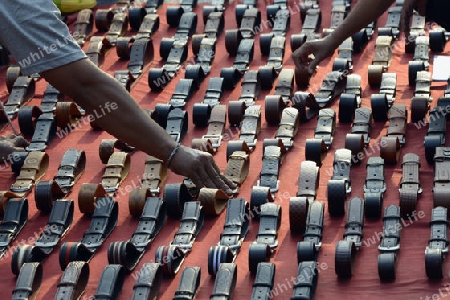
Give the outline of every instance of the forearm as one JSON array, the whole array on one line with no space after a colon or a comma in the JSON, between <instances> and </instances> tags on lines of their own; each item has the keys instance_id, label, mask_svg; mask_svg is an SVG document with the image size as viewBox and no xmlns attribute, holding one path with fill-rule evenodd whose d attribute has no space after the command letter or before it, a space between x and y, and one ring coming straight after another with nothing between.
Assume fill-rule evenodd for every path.
<instances>
[{"instance_id":1,"label":"forearm","mask_svg":"<svg viewBox=\"0 0 450 300\"><path fill-rule=\"evenodd\" d=\"M365 27L370 23L374 21L382 15L392 4L396 0L360 0L351 11L338 28L335 29L334 32L327 37L332 42L336 49L345 39L352 36L356 33L361 29Z\"/></svg>"},{"instance_id":2,"label":"forearm","mask_svg":"<svg viewBox=\"0 0 450 300\"><path fill-rule=\"evenodd\" d=\"M166 160L171 152L176 147L176 142L155 122L140 108L136 102L124 88L113 78L92 65L89 61L83 60L54 70L48 71L42 74L49 82L64 94L70 97L85 110L96 118L96 122L106 131L122 141L126 142L150 155ZM68 82L62 71L71 75L72 82ZM109 101L109 105L105 104Z\"/></svg>"}]
</instances>

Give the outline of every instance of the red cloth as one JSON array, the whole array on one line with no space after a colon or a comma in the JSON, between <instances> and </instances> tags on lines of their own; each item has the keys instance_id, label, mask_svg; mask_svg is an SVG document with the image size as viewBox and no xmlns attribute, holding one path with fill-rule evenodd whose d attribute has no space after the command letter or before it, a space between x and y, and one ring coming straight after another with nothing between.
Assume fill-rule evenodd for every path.
<instances>
[{"instance_id":1,"label":"red cloth","mask_svg":"<svg viewBox=\"0 0 450 300\"><path fill-rule=\"evenodd\" d=\"M325 215L322 248L318 259L320 272L315 299L432 299L442 299L450 294L446 287L448 278L433 283L427 279L424 268L424 250L428 243L430 233L429 224L433 200L431 189L433 184L433 167L427 164L424 155L423 142L427 127L418 129L408 120L406 144L401 151L401 157L408 152L417 153L421 158L420 179L424 190L418 201L417 211L423 211L424 217L417 220L405 220L401 241L401 247L396 275L397 279L392 283L380 283L377 271L378 239L383 222L366 220L363 241L372 245L363 247L357 254L354 276L348 280L339 280L334 271L334 254L336 242L342 240L346 218L330 218L327 210L326 187L331 174L334 151L344 147L345 134L350 132L350 125L337 123L335 138L322 167L317 200L325 203ZM301 236L291 234L289 228L289 198L296 195L300 164L304 159L304 140L313 136L317 120L301 124L293 147L287 155L280 170L280 189L276 196L276 201L283 209L278 248L271 258L276 265L275 287L279 295L273 299L288 299L292 294L292 284L288 281L297 274L296 246ZM63 153L72 146L85 150L87 155L87 169L68 197L76 202L77 194L81 183L99 183L105 167L98 158L98 146L101 140L111 136L104 132L93 131L89 125L83 124L63 139L56 137L48 148L50 167L43 179L50 179L55 175ZM119 219L117 227L99 250L90 263L90 276L85 296L94 296L103 269L107 262L107 248L112 241L123 241L129 239L139 223L129 215L127 185L137 184L143 173L145 154L138 152L132 155L131 171L115 199L119 202ZM203 270L197 299L207 299L212 291L214 280L207 272L207 256L209 247L218 243L225 217L225 211L219 218L207 218L203 228L183 266L200 266ZM238 277L234 299L248 299L251 295L254 278L248 271L248 248L255 238L258 228L258 222L252 222L250 231L235 262L238 266ZM408 86L408 61L412 59L412 54L404 54L404 44L401 40L395 46L390 72L397 72L397 92L396 103L409 104L413 94L413 87ZM168 245L179 226L179 221L168 220L163 229L149 248L133 274L127 276L120 299L130 299L137 273L145 262L153 262L157 245ZM177 77L159 94L150 92L147 83L148 65L143 75L133 88L131 94L143 108L151 109L158 103L168 102L178 81L183 75ZM261 168L261 142L264 138L273 137L277 128L267 125L264 118L257 148L251 155L251 169L239 195L249 201L252 186L256 184ZM53 299L62 272L58 264L59 246L43 264L44 277L38 299ZM378 88L369 88L367 81L367 67L373 59L375 35L362 54L354 55L354 73L362 75L362 107L370 107L370 95L377 92ZM211 73L187 105L185 109L191 114L193 104L202 101L209 78L219 76L221 68L231 66L234 60L224 49L225 38L223 33L217 43L217 53ZM41 213L35 208L34 195L28 195L30 209L28 223L13 244L36 237L45 226L49 216ZM400 162L393 166L385 166L385 177L387 189L384 200L384 207L391 204L399 204L398 189L402 171ZM17 279L11 272L11 255L7 255L0 262L0 285L7 299L11 293ZM161 21L160 30L154 35L155 57L151 67L163 66L158 51L161 38L172 36L176 30L168 27L165 16L166 5L158 11ZM61 241L79 241L90 222L90 218L82 215L76 206L73 225ZM351 167L352 192L349 197L363 197L363 185L366 174L367 156L362 164ZM114 70L125 69L128 62L119 60L114 49L108 53L102 69L112 75ZM173 278L164 278L159 295L159 299L171 299L179 284L180 274ZM308 91L315 92L327 72L331 71L333 58L323 60L317 73L312 79ZM287 37L300 31L301 25L298 7L299 3L291 1L291 25ZM372 123L371 145L379 144L381 137L386 134L388 123ZM9 168L0 172L1 190L7 190L15 178ZM267 57L261 57L258 36L255 40L255 53L251 68L255 70L266 62ZM320 2L323 19L322 28L330 25L331 0ZM189 131L182 142L189 146L192 138L202 136L207 130L195 128L190 120ZM226 9L226 29L236 28L234 2ZM432 83L433 107L445 88L444 83ZM216 162L224 171L226 146L226 141L215 156ZM39 105L46 83L41 79L37 84L36 98L29 104ZM223 103L238 99L241 90L238 86L234 91L226 92L222 98ZM284 68L293 68L290 48L287 42ZM166 183L179 183L183 177L170 173ZM258 7L266 21L265 8L270 1L258 2ZM230 127L227 132L232 139L238 139L238 130ZM264 96L273 92L262 91L258 101L264 111ZM3 102L7 99L7 88L2 84L0 92ZM368 156L379 155L379 149L368 147ZM200 16L196 32L203 33L204 25ZM1 68L0 81L4 81L6 68ZM379 26L384 25L387 14L378 20ZM202 4L194 10L201 16ZM331 106L338 112L338 100ZM190 49L188 64L194 58ZM263 32L270 32L269 28L263 28ZM11 132L8 127L4 134ZM446 262L445 273L449 269Z\"/></svg>"}]
</instances>

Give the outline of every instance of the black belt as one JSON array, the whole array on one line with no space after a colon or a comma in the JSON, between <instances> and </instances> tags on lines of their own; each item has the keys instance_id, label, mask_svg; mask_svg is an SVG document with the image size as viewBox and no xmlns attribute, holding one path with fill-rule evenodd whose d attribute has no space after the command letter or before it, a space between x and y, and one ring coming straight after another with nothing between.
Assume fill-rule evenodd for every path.
<instances>
[{"instance_id":1,"label":"black belt","mask_svg":"<svg viewBox=\"0 0 450 300\"><path fill-rule=\"evenodd\" d=\"M327 74L317 92L314 96L317 103L322 108L330 104L337 97L342 93L345 88L346 84L346 77L343 72L337 71L332 71Z\"/></svg>"},{"instance_id":2,"label":"black belt","mask_svg":"<svg viewBox=\"0 0 450 300\"><path fill-rule=\"evenodd\" d=\"M84 292L84 291L89 279L89 272L90 274L89 264L83 261L73 261L68 264L67 267L63 273L60 281L57 286L57 289L55 299L68 300L72 300L79 299Z\"/></svg>"},{"instance_id":3,"label":"black belt","mask_svg":"<svg viewBox=\"0 0 450 300\"><path fill-rule=\"evenodd\" d=\"M133 79L137 79L142 73L144 66L148 63L153 60L154 54L154 50L152 42L149 38L140 37L135 39L131 47L130 54L130 61L127 67L128 70L132 76Z\"/></svg>"},{"instance_id":4,"label":"black belt","mask_svg":"<svg viewBox=\"0 0 450 300\"><path fill-rule=\"evenodd\" d=\"M355 117L352 126L351 130L351 134L347 134L345 144L345 148L350 149L352 153L353 161L355 163L359 163L363 158L363 149L369 144L370 140L370 136L372 117L372 113L370 109L366 108L357 108L355 111Z\"/></svg>"},{"instance_id":5,"label":"black belt","mask_svg":"<svg viewBox=\"0 0 450 300\"><path fill-rule=\"evenodd\" d=\"M175 109L171 110L167 118L167 123L166 130L169 134L175 141L180 142L186 133L188 129L188 115L186 111L182 110L179 108L173 108Z\"/></svg>"},{"instance_id":6,"label":"black belt","mask_svg":"<svg viewBox=\"0 0 450 300\"><path fill-rule=\"evenodd\" d=\"M380 218L382 210L384 194L386 190L386 185L384 181L384 160L380 157L370 157L367 163L366 170L367 168L367 174L364 186L365 212L366 218Z\"/></svg>"},{"instance_id":7,"label":"black belt","mask_svg":"<svg viewBox=\"0 0 450 300\"><path fill-rule=\"evenodd\" d=\"M253 186L250 201L250 211L252 219L257 220L259 219L260 215L260 209L262 205L268 202L274 202L274 199L272 195L271 191L269 187L259 186Z\"/></svg>"},{"instance_id":8,"label":"black belt","mask_svg":"<svg viewBox=\"0 0 450 300\"><path fill-rule=\"evenodd\" d=\"M193 79L188 79L184 78L179 81L176 86L174 91L168 104L174 107L175 108L183 108L188 100L191 98L194 92L195 88L195 84Z\"/></svg>"},{"instance_id":9,"label":"black belt","mask_svg":"<svg viewBox=\"0 0 450 300\"><path fill-rule=\"evenodd\" d=\"M99 248L116 226L118 215L118 203L113 198L107 197L99 197L95 204L95 208L93 213L90 227L84 234L80 242L65 242L61 247L59 255L59 261L61 269L64 270L69 263L75 261L82 261L89 262Z\"/></svg>"},{"instance_id":10,"label":"black belt","mask_svg":"<svg viewBox=\"0 0 450 300\"><path fill-rule=\"evenodd\" d=\"M430 223L431 231L430 236L429 243L425 250L425 266L427 277L430 279L439 279L443 278L444 274L444 259L448 252L448 244L449 244L447 231L448 229L447 208L441 207L436 207L432 209L432 214Z\"/></svg>"},{"instance_id":11,"label":"black belt","mask_svg":"<svg viewBox=\"0 0 450 300\"><path fill-rule=\"evenodd\" d=\"M395 272L398 253L400 249L400 235L401 231L400 216L400 208L394 205L390 205L386 207L383 219L383 235L378 249L380 253L378 257L378 273L381 281L387 281L392 280L396 278Z\"/></svg>"},{"instance_id":12,"label":"black belt","mask_svg":"<svg viewBox=\"0 0 450 300\"><path fill-rule=\"evenodd\" d=\"M271 252L278 246L278 230L281 224L281 206L274 203L266 203L261 206L260 221L259 229L256 237L256 241L249 246L249 268L250 272L254 273L257 271L257 267L260 262L265 262L269 260Z\"/></svg>"},{"instance_id":13,"label":"black belt","mask_svg":"<svg viewBox=\"0 0 450 300\"><path fill-rule=\"evenodd\" d=\"M305 230L306 226L306 219L308 212L310 202L308 201L307 197L291 197L289 203L289 217L290 229L292 233L299 233L303 234Z\"/></svg>"},{"instance_id":14,"label":"black belt","mask_svg":"<svg viewBox=\"0 0 450 300\"><path fill-rule=\"evenodd\" d=\"M147 197L137 228L134 232L130 240L121 242L113 242L109 245L108 252L108 262L111 264L121 264L128 272L133 270L136 267L148 246L152 242L164 225L166 216L164 203L161 198Z\"/></svg>"},{"instance_id":15,"label":"black belt","mask_svg":"<svg viewBox=\"0 0 450 300\"><path fill-rule=\"evenodd\" d=\"M103 271L100 279L98 285L96 293L94 295L94 299L109 299L114 300L118 299L120 292L121 294L123 284L125 277L125 268L121 265L114 265L110 264L105 267Z\"/></svg>"},{"instance_id":16,"label":"black belt","mask_svg":"<svg viewBox=\"0 0 450 300\"><path fill-rule=\"evenodd\" d=\"M24 105L30 101L34 97L35 93L35 82L32 78L25 76L19 76L15 81L13 85L9 96L7 102L3 105L5 110L0 116L1 123L6 123L8 118L12 119L16 117L20 106Z\"/></svg>"},{"instance_id":17,"label":"black belt","mask_svg":"<svg viewBox=\"0 0 450 300\"><path fill-rule=\"evenodd\" d=\"M167 11L166 13L166 17L168 24L172 27L184 27L185 25L181 19L180 21L180 17L185 14L188 13L192 13L193 7L194 9L198 1L194 0L183 0L180 4L179 6L170 6ZM194 30L195 32L195 27Z\"/></svg>"},{"instance_id":18,"label":"black belt","mask_svg":"<svg viewBox=\"0 0 450 300\"><path fill-rule=\"evenodd\" d=\"M192 249L193 244L196 238L203 227L204 217L203 211L200 202L196 201L185 203L183 213L180 222L180 226L169 246L159 246L156 252L155 261L160 263L163 267L163 273L166 275L172 276L176 275L185 257Z\"/></svg>"},{"instance_id":19,"label":"black belt","mask_svg":"<svg viewBox=\"0 0 450 300\"><path fill-rule=\"evenodd\" d=\"M35 299L40 290L42 279L43 271L42 264L38 263L25 263L22 268L20 273L16 281L16 285L12 293L12 300Z\"/></svg>"},{"instance_id":20,"label":"black belt","mask_svg":"<svg viewBox=\"0 0 450 300\"><path fill-rule=\"evenodd\" d=\"M413 60L409 61L408 68L408 81L410 86L414 85L416 81L417 71L424 71L429 69L429 36L416 36L413 38L413 42L409 42L405 44L405 48L410 45L414 47L414 53Z\"/></svg>"},{"instance_id":21,"label":"black belt","mask_svg":"<svg viewBox=\"0 0 450 300\"><path fill-rule=\"evenodd\" d=\"M339 104L339 113L338 117L340 122L347 123L352 123L355 117L355 110L360 107L361 103L361 76L356 74L351 74L347 76L347 82L346 89L345 93L341 94Z\"/></svg>"},{"instance_id":22,"label":"black belt","mask_svg":"<svg viewBox=\"0 0 450 300\"><path fill-rule=\"evenodd\" d=\"M192 113L193 117L193 123L198 127L205 127L208 125L208 121L210 117L211 109L220 103L220 99L222 96L224 89L224 79L220 77L209 78L208 86L202 103L195 103L193 107Z\"/></svg>"},{"instance_id":23,"label":"black belt","mask_svg":"<svg viewBox=\"0 0 450 300\"><path fill-rule=\"evenodd\" d=\"M217 272L221 263L232 263L240 250L241 245L249 230L250 220L249 204L242 198L229 199L223 233L220 234L220 240L217 246L210 247L208 254L208 273L214 276Z\"/></svg>"},{"instance_id":24,"label":"black belt","mask_svg":"<svg viewBox=\"0 0 450 300\"><path fill-rule=\"evenodd\" d=\"M274 285L275 269L275 264L271 263L262 262L258 264L255 279L253 286L251 300L270 300L271 291Z\"/></svg>"},{"instance_id":25,"label":"black belt","mask_svg":"<svg viewBox=\"0 0 450 300\"><path fill-rule=\"evenodd\" d=\"M356 257L356 251L362 246L361 241L363 237L364 217L364 200L358 197L355 197L350 200L348 205L347 220L345 227L344 240L339 241L336 245L335 252L335 271L338 276L343 278L352 276Z\"/></svg>"},{"instance_id":26,"label":"black belt","mask_svg":"<svg viewBox=\"0 0 450 300\"><path fill-rule=\"evenodd\" d=\"M201 267L186 267L183 271L181 276L179 285L177 290L175 293L173 300L191 300L195 299L198 289L200 285L201 271Z\"/></svg>"},{"instance_id":27,"label":"black belt","mask_svg":"<svg viewBox=\"0 0 450 300\"><path fill-rule=\"evenodd\" d=\"M209 38L203 37L200 42L198 46L198 52L196 55L195 65L190 65L186 66L185 78L190 78L195 80L199 84L202 82L206 75L210 73L215 56L216 50L216 44L217 40L216 37Z\"/></svg>"},{"instance_id":28,"label":"black belt","mask_svg":"<svg viewBox=\"0 0 450 300\"><path fill-rule=\"evenodd\" d=\"M447 121L445 116L447 115L445 106L439 106L439 102L438 105L431 110L429 114L429 119L430 119L428 128L427 133L424 140L425 154L426 159L429 164L433 164L434 156L436 152L436 147L440 147L445 146L446 136Z\"/></svg>"},{"instance_id":29,"label":"black belt","mask_svg":"<svg viewBox=\"0 0 450 300\"><path fill-rule=\"evenodd\" d=\"M32 138L29 144L26 149L28 151L44 151L55 135L57 127L57 122L55 116L51 113L42 113L38 118L36 122L36 127Z\"/></svg>"},{"instance_id":30,"label":"black belt","mask_svg":"<svg viewBox=\"0 0 450 300\"><path fill-rule=\"evenodd\" d=\"M305 143L306 147L305 145L305 159L307 160L314 161L318 166L322 166L322 163L325 158L327 154L327 148L323 139L317 139L311 138L313 139L307 139Z\"/></svg>"},{"instance_id":31,"label":"black belt","mask_svg":"<svg viewBox=\"0 0 450 300\"><path fill-rule=\"evenodd\" d=\"M281 95L267 95L265 99L265 104L264 102L265 110L265 119L268 124L274 125L278 125L281 120L281 116L283 111L286 107L286 105L283 101Z\"/></svg>"},{"instance_id":32,"label":"black belt","mask_svg":"<svg viewBox=\"0 0 450 300\"><path fill-rule=\"evenodd\" d=\"M422 189L420 185L419 176L420 160L419 156L413 153L408 153L404 155L402 165L402 178L400 182L400 186L399 190L400 196L400 206L401 216L404 218L410 217L414 212L416 208L418 196L422 191Z\"/></svg>"},{"instance_id":33,"label":"black belt","mask_svg":"<svg viewBox=\"0 0 450 300\"><path fill-rule=\"evenodd\" d=\"M186 203L193 200L190 194L186 185L184 184L166 184L164 189L163 198L166 205L166 210L169 217L174 219L178 219L182 216L184 209Z\"/></svg>"},{"instance_id":34,"label":"black belt","mask_svg":"<svg viewBox=\"0 0 450 300\"><path fill-rule=\"evenodd\" d=\"M332 109L322 109L319 111L318 122L315 131L314 139L322 139L327 147L327 148L331 147L335 130L336 120L336 112Z\"/></svg>"},{"instance_id":35,"label":"black belt","mask_svg":"<svg viewBox=\"0 0 450 300\"><path fill-rule=\"evenodd\" d=\"M321 247L322 243L322 237L324 213L324 204L318 201L314 201L310 203L306 223L306 228L305 232L303 236L303 240L297 244L297 255L298 263L309 261L317 261L318 253Z\"/></svg>"},{"instance_id":36,"label":"black belt","mask_svg":"<svg viewBox=\"0 0 450 300\"><path fill-rule=\"evenodd\" d=\"M54 203L47 223L45 229L35 241L33 246L26 246L20 245L16 247L12 256L11 265L12 273L18 275L21 271L22 265L27 262L42 262L48 257L71 226L73 219L74 205L72 200L56 200Z\"/></svg>"},{"instance_id":37,"label":"black belt","mask_svg":"<svg viewBox=\"0 0 450 300\"><path fill-rule=\"evenodd\" d=\"M442 206L448 209L450 206L450 201L448 200L450 196L449 190L450 184L450 175L448 171L450 168L450 148L444 147L436 147L436 152L434 158L434 185L432 190L433 192L433 207Z\"/></svg>"},{"instance_id":38,"label":"black belt","mask_svg":"<svg viewBox=\"0 0 450 300\"><path fill-rule=\"evenodd\" d=\"M280 122L279 123L279 127L275 135L275 139L265 139L263 143L264 150L269 146L278 146L281 142L286 151L290 149L293 145L295 137L298 131L299 119L299 112L294 108L288 107L283 109Z\"/></svg>"},{"instance_id":39,"label":"black belt","mask_svg":"<svg viewBox=\"0 0 450 300\"><path fill-rule=\"evenodd\" d=\"M137 278L136 282L133 287L133 293L132 300L151 299L156 299L158 295L162 281L163 275L162 269L160 264L155 262L156 263L145 263L142 267Z\"/></svg>"},{"instance_id":40,"label":"black belt","mask_svg":"<svg viewBox=\"0 0 450 300\"><path fill-rule=\"evenodd\" d=\"M275 146L268 146L264 148L262 166L259 180L257 185L260 186L269 187L271 192L274 193L278 191L279 185L278 174L279 176L279 168L281 163L282 155L282 151L281 147Z\"/></svg>"},{"instance_id":41,"label":"black belt","mask_svg":"<svg viewBox=\"0 0 450 300\"><path fill-rule=\"evenodd\" d=\"M0 259L8 249L10 244L11 244L20 232L27 222L28 218L28 203L27 199L23 198L11 198L7 203L2 222L1 221L0 228Z\"/></svg>"},{"instance_id":42,"label":"black belt","mask_svg":"<svg viewBox=\"0 0 450 300\"><path fill-rule=\"evenodd\" d=\"M300 263L298 267L297 280L294 285L293 296L289 299L294 300L306 299L310 300L314 299L315 294L317 286L318 278L318 274L317 263L314 261L305 261Z\"/></svg>"},{"instance_id":43,"label":"black belt","mask_svg":"<svg viewBox=\"0 0 450 300\"><path fill-rule=\"evenodd\" d=\"M219 268L218 272L217 272L213 290L209 300L228 300L232 299L237 279L237 265L233 263L222 263Z\"/></svg>"},{"instance_id":44,"label":"black belt","mask_svg":"<svg viewBox=\"0 0 450 300\"><path fill-rule=\"evenodd\" d=\"M351 191L350 169L351 165L351 151L347 149L339 149L335 151L335 156L333 166L334 171L331 180L328 181L327 189L328 209L329 212L332 217L337 217L345 215L345 209L344 205L346 198L346 194L350 193Z\"/></svg>"}]
</instances>

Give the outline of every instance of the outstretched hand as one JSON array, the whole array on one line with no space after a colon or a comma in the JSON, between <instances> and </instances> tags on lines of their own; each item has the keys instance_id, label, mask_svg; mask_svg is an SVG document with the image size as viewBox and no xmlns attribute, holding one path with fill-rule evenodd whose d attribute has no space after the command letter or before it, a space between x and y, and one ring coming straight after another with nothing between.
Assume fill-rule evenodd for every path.
<instances>
[{"instance_id":1,"label":"outstretched hand","mask_svg":"<svg viewBox=\"0 0 450 300\"><path fill-rule=\"evenodd\" d=\"M301 47L294 51L292 55L296 69L308 68L309 73L313 73L317 67L320 62L327 57L333 55L336 47L332 45L328 38L323 38L317 40L309 41L305 42Z\"/></svg>"},{"instance_id":2,"label":"outstretched hand","mask_svg":"<svg viewBox=\"0 0 450 300\"><path fill-rule=\"evenodd\" d=\"M224 176L216 164L211 154L180 145L180 148L171 160L170 169L176 173L187 177L191 179L198 189L202 187L215 188L221 189L229 195L232 195L232 189L236 189L236 185Z\"/></svg>"},{"instance_id":3,"label":"outstretched hand","mask_svg":"<svg viewBox=\"0 0 450 300\"><path fill-rule=\"evenodd\" d=\"M401 19L401 23L400 25L401 29L404 33L406 38L408 38L410 33L410 26L411 18L413 15L413 10L417 11L418 15L425 16L426 14L426 8L427 0L404 0L404 2L402 8Z\"/></svg>"},{"instance_id":4,"label":"outstretched hand","mask_svg":"<svg viewBox=\"0 0 450 300\"><path fill-rule=\"evenodd\" d=\"M24 147L28 146L29 143L22 137L23 136L11 134L6 137L2 136L0 136L0 158L3 160L7 159L9 155L13 152L18 151L24 151Z\"/></svg>"}]
</instances>

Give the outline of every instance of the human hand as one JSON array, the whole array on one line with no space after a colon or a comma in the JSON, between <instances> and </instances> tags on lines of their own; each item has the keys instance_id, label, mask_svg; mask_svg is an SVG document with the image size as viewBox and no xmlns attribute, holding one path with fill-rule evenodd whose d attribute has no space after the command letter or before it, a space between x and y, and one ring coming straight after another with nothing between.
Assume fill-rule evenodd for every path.
<instances>
[{"instance_id":1,"label":"human hand","mask_svg":"<svg viewBox=\"0 0 450 300\"><path fill-rule=\"evenodd\" d=\"M418 15L425 16L426 12L426 8L427 0L404 0L403 6L402 7L400 29L404 32L406 38L408 38L410 33L410 21L413 14L413 10L417 11Z\"/></svg>"},{"instance_id":2,"label":"human hand","mask_svg":"<svg viewBox=\"0 0 450 300\"><path fill-rule=\"evenodd\" d=\"M336 47L331 43L329 37L305 42L301 47L294 51L292 55L293 57L294 63L297 69L301 69L308 68L309 73L313 73L317 67L320 62L327 57L333 55Z\"/></svg>"},{"instance_id":3,"label":"human hand","mask_svg":"<svg viewBox=\"0 0 450 300\"><path fill-rule=\"evenodd\" d=\"M170 169L176 173L187 177L191 179L198 189L204 186L210 188L218 188L224 190L228 195L232 195L232 189L236 189L236 185L219 172L221 171L216 164L211 154L180 145L179 149L173 157L170 164Z\"/></svg>"},{"instance_id":4,"label":"human hand","mask_svg":"<svg viewBox=\"0 0 450 300\"><path fill-rule=\"evenodd\" d=\"M23 136L18 135L11 134L6 137L2 136L0 136L0 157L2 160L6 160L11 153L17 151L25 151L24 147L28 146L29 143L22 137Z\"/></svg>"}]
</instances>

